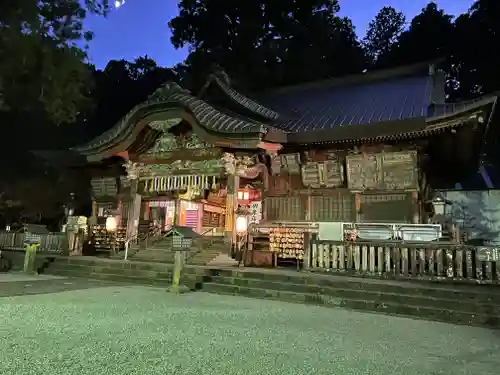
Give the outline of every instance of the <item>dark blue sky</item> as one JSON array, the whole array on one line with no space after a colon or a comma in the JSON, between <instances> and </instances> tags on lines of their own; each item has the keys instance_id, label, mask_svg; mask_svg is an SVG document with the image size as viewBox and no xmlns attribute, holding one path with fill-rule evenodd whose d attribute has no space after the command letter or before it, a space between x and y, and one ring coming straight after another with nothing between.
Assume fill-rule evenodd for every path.
<instances>
[{"instance_id":1,"label":"dark blue sky","mask_svg":"<svg viewBox=\"0 0 500 375\"><path fill-rule=\"evenodd\" d=\"M95 37L91 44L89 53L92 62L99 68L103 68L110 59L123 59L132 60L137 57L147 55L156 60L160 65L171 66L183 60L187 54L187 50L175 50L170 42L170 32L168 26L168 21L177 15L177 0L126 0L124 4L110 14L107 19L95 17L89 18L87 26L95 33ZM341 15L350 17L357 29L358 35L363 34L368 24L383 6L390 5L404 12L409 20L418 13L427 4L429 0L340 0L341 10ZM473 2L473 0L441 0L437 3L449 13L455 15L465 12Z\"/></svg>"}]
</instances>

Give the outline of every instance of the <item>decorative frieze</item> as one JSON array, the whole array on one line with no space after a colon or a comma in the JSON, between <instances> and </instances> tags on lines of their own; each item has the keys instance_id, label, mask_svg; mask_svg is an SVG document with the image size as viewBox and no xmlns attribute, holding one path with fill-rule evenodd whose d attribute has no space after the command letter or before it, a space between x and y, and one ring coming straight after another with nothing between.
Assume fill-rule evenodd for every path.
<instances>
[{"instance_id":1,"label":"decorative frieze","mask_svg":"<svg viewBox=\"0 0 500 375\"><path fill-rule=\"evenodd\" d=\"M139 176L141 165L138 163L129 160L122 164L126 171L126 178L129 180L135 180L139 178Z\"/></svg>"},{"instance_id":2,"label":"decorative frieze","mask_svg":"<svg viewBox=\"0 0 500 375\"><path fill-rule=\"evenodd\" d=\"M242 174L248 167L256 165L255 158L247 156L240 156L236 157L234 154L225 152L221 159L225 172L229 175Z\"/></svg>"},{"instance_id":3,"label":"decorative frieze","mask_svg":"<svg viewBox=\"0 0 500 375\"><path fill-rule=\"evenodd\" d=\"M232 176L236 176L248 179L254 179L261 175L263 180L264 185L264 189L267 190L268 186L268 170L265 164L256 162L256 158L247 156L237 157L233 154L229 153L224 153L222 159L221 158L225 170L228 175Z\"/></svg>"}]
</instances>

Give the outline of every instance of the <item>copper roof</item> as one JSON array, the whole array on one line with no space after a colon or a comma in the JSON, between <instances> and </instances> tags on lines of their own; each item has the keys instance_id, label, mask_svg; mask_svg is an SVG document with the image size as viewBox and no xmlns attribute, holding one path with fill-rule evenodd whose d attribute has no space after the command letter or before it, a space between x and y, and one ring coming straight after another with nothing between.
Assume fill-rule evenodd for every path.
<instances>
[{"instance_id":1,"label":"copper roof","mask_svg":"<svg viewBox=\"0 0 500 375\"><path fill-rule=\"evenodd\" d=\"M444 97L444 87L436 83L435 69L426 64L420 64L408 67L375 72L284 88L250 97L241 93L217 75L211 76L206 86L214 85L220 89L227 105L218 105L191 94L174 83L170 83L160 88L145 102L135 107L115 126L90 142L72 150L85 154L97 154L122 143L128 149L151 121L179 117L186 113L202 130L221 138L259 139L280 143L324 143L365 142L414 138L438 133L463 124L470 112L479 111L496 101L496 96L468 102L449 104L437 104L433 97ZM145 143L138 150L154 143L159 134L147 133L142 136ZM436 95L436 91L443 91L443 95ZM448 121L456 116L461 118Z\"/></svg>"}]
</instances>

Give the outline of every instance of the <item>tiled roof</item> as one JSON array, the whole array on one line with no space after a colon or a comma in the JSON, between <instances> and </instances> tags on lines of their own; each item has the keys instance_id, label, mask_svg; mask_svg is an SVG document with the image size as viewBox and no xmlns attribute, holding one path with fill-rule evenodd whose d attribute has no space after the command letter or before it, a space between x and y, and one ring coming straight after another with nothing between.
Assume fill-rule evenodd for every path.
<instances>
[{"instance_id":1,"label":"tiled roof","mask_svg":"<svg viewBox=\"0 0 500 375\"><path fill-rule=\"evenodd\" d=\"M118 123L113 127L88 143L84 145L73 148L74 151L86 153L85 152L102 150L126 139L133 133L135 127L140 121L149 116L160 113L166 113L166 117L172 116L167 113L179 110L184 110L191 114L195 117L199 124L208 130L220 133L233 134L257 134L265 132L266 128L264 125L248 119L233 117L221 112L204 101L197 98L174 83L168 83L157 90L149 97L147 101L136 106Z\"/></svg>"},{"instance_id":2,"label":"tiled roof","mask_svg":"<svg viewBox=\"0 0 500 375\"><path fill-rule=\"evenodd\" d=\"M261 116L266 119L274 121L279 117L278 113L262 105L249 97L244 95L229 85L225 83L218 77L213 77L215 83L233 100L239 104Z\"/></svg>"},{"instance_id":3,"label":"tiled roof","mask_svg":"<svg viewBox=\"0 0 500 375\"><path fill-rule=\"evenodd\" d=\"M324 129L329 129L341 126L347 126L401 120L418 117L425 117L430 103L430 93L432 81L428 75L420 75L342 87L334 87L314 88L288 93L284 92L274 95L260 97L262 102L282 115L276 120L276 125L290 132L297 132Z\"/></svg>"},{"instance_id":4,"label":"tiled roof","mask_svg":"<svg viewBox=\"0 0 500 375\"><path fill-rule=\"evenodd\" d=\"M314 82L300 86L285 88L259 96L259 101L247 97L216 77L212 79L224 92L231 105L223 106L203 100L171 82L160 88L145 102L135 107L115 126L85 145L72 149L81 154L95 154L110 149L119 143L132 141L139 131L138 124L147 125L144 120L160 116L167 118L179 115L179 110L193 116L201 127L222 137L256 137L270 142L283 143L352 142L382 140L408 139L444 131L452 127L461 126L460 118L452 122L442 120L466 115L496 101L496 97L486 98L460 103L443 104L442 98L436 94L437 87L435 77L429 74L429 66L421 65L401 68L392 71L380 71L321 82ZM155 135L151 133L144 140L144 147L155 141Z\"/></svg>"}]
</instances>

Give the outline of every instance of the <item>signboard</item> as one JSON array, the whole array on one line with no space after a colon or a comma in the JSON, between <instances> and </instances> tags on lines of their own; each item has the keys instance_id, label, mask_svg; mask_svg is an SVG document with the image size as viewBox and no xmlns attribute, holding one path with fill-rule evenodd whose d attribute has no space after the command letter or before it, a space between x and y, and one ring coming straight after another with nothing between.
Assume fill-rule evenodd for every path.
<instances>
[{"instance_id":1,"label":"signboard","mask_svg":"<svg viewBox=\"0 0 500 375\"><path fill-rule=\"evenodd\" d=\"M418 186L418 175L416 151L403 151L399 152L387 152L375 154L351 155L347 157L347 166L348 188L355 191L361 191L373 189L386 190L401 190L416 189Z\"/></svg>"},{"instance_id":2,"label":"signboard","mask_svg":"<svg viewBox=\"0 0 500 375\"><path fill-rule=\"evenodd\" d=\"M117 194L118 188L116 178L95 178L91 180L91 184L92 192L95 197L109 196L113 196Z\"/></svg>"},{"instance_id":3,"label":"signboard","mask_svg":"<svg viewBox=\"0 0 500 375\"><path fill-rule=\"evenodd\" d=\"M302 168L302 181L304 186L316 188L325 187L332 187L341 186L343 182L343 169L341 163L337 160L330 160L323 162L310 162L305 164Z\"/></svg>"},{"instance_id":4,"label":"signboard","mask_svg":"<svg viewBox=\"0 0 500 375\"><path fill-rule=\"evenodd\" d=\"M309 162L302 166L302 173L301 173L303 185L309 187L320 187L320 178L319 163L313 162Z\"/></svg>"},{"instance_id":5,"label":"signboard","mask_svg":"<svg viewBox=\"0 0 500 375\"><path fill-rule=\"evenodd\" d=\"M171 200L153 200L149 201L149 206L150 208L159 207L167 207L174 206L175 204L175 202Z\"/></svg>"},{"instance_id":6,"label":"signboard","mask_svg":"<svg viewBox=\"0 0 500 375\"><path fill-rule=\"evenodd\" d=\"M359 155L351 155L347 157L347 168L348 188L357 191L363 191L369 189L377 189L379 186L379 167L377 158L375 154L361 154Z\"/></svg>"},{"instance_id":7,"label":"signboard","mask_svg":"<svg viewBox=\"0 0 500 375\"><path fill-rule=\"evenodd\" d=\"M254 223L258 224L262 219L262 202L260 201L255 201L250 204L250 209L249 224Z\"/></svg>"},{"instance_id":8,"label":"signboard","mask_svg":"<svg viewBox=\"0 0 500 375\"><path fill-rule=\"evenodd\" d=\"M287 154L279 156L281 157L281 164L282 168L290 173L296 173L296 174L300 173L300 158L299 154Z\"/></svg>"},{"instance_id":9,"label":"signboard","mask_svg":"<svg viewBox=\"0 0 500 375\"><path fill-rule=\"evenodd\" d=\"M416 151L404 151L402 152L398 152L384 153L377 155L380 161L382 174L381 178L382 184L381 188L388 190L396 190L415 189L418 185L418 175L416 165Z\"/></svg>"},{"instance_id":10,"label":"signboard","mask_svg":"<svg viewBox=\"0 0 500 375\"><path fill-rule=\"evenodd\" d=\"M324 167L324 185L327 187L333 187L342 186L344 178L343 177L343 168L341 164L338 160L329 160L323 163Z\"/></svg>"}]
</instances>

